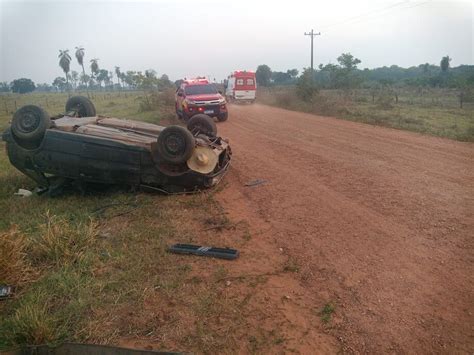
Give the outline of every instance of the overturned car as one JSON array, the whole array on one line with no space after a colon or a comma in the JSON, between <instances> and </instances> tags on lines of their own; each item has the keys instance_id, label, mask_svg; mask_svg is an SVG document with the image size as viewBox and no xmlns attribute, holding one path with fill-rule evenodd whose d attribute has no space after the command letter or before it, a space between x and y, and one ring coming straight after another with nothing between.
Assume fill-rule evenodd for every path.
<instances>
[{"instance_id":1,"label":"overturned car","mask_svg":"<svg viewBox=\"0 0 474 355\"><path fill-rule=\"evenodd\" d=\"M10 126L2 135L10 162L20 171L54 194L54 190L65 184L73 184L82 188L90 183L107 184L117 184L160 191L167 193L196 191L216 185L223 177L230 164L231 152L228 142L218 136L215 122L207 115L196 115L188 122L187 129L180 126L171 126L165 127L148 123L96 115L95 107L88 98L80 96L70 97L66 104L66 114L50 117L42 108L32 105L23 106L14 115Z\"/></svg>"}]
</instances>

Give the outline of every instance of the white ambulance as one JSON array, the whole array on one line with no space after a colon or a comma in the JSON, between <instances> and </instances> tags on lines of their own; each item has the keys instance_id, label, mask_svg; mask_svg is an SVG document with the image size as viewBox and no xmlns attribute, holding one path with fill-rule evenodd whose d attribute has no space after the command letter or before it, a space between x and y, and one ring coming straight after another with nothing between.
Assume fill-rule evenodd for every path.
<instances>
[{"instance_id":1,"label":"white ambulance","mask_svg":"<svg viewBox=\"0 0 474 355\"><path fill-rule=\"evenodd\" d=\"M256 81L255 72L249 71L234 71L231 75L230 74L225 82L225 94L228 100L228 101L245 102L254 102L256 98Z\"/></svg>"}]
</instances>

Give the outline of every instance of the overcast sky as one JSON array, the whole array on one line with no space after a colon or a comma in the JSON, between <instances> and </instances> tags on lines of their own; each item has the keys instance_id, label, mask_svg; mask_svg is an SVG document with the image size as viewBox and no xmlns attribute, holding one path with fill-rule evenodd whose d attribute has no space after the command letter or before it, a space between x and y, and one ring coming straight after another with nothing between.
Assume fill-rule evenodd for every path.
<instances>
[{"instance_id":1,"label":"overcast sky","mask_svg":"<svg viewBox=\"0 0 474 355\"><path fill-rule=\"evenodd\" d=\"M301 69L310 65L310 37L302 35L313 28L322 35L315 37L315 66L320 63L336 62L337 56L344 52L350 52L361 60L360 68L370 68L395 64L405 67L427 62L438 65L442 56L447 55L453 58L451 65L474 64L473 25L474 10L472 1L435 1L415 0L371 1L363 0L331 1L301 0L271 1L243 0L223 1L43 1L0 0L0 81L9 81L21 77L31 78L37 83L51 83L55 77L63 75L58 63L59 49L69 49L74 59L74 47L80 45L85 46L87 66L91 58L99 58L99 67L111 70L120 65L122 71L154 69L160 74L167 73L173 80L187 76L205 75L220 80L233 70L240 69L255 70L259 64L267 64L274 70ZM80 71L79 64L74 60L71 69Z\"/></svg>"}]
</instances>

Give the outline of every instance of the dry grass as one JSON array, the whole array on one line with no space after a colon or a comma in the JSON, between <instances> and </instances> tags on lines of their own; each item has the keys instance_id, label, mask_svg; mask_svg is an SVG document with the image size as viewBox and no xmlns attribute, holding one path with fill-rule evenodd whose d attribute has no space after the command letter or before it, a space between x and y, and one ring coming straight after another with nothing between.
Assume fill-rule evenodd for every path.
<instances>
[{"instance_id":1,"label":"dry grass","mask_svg":"<svg viewBox=\"0 0 474 355\"><path fill-rule=\"evenodd\" d=\"M5 331L4 335L12 339L17 343L36 344L41 344L50 343L55 340L57 331L55 322L49 311L49 305L44 301L47 299L47 295L43 293L34 294L35 299L29 298L28 302L24 302L21 306L17 308L13 316L8 323L8 327Z\"/></svg>"},{"instance_id":2,"label":"dry grass","mask_svg":"<svg viewBox=\"0 0 474 355\"><path fill-rule=\"evenodd\" d=\"M52 264L56 266L68 266L77 263L84 262L88 253L94 245L98 232L98 224L91 219L87 222L81 222L77 224L72 224L64 218L52 216L48 210L45 216L46 222L39 226L39 232L29 240L29 257L37 264Z\"/></svg>"},{"instance_id":3,"label":"dry grass","mask_svg":"<svg viewBox=\"0 0 474 355\"><path fill-rule=\"evenodd\" d=\"M26 238L15 225L11 229L0 234L0 283L10 285L21 286L33 279L36 273L30 264L27 254L27 245L28 243Z\"/></svg>"}]
</instances>

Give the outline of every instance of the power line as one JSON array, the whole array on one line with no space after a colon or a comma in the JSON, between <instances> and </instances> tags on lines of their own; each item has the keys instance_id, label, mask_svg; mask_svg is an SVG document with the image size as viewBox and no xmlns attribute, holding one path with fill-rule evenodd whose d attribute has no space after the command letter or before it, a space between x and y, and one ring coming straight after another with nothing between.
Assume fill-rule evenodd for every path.
<instances>
[{"instance_id":1,"label":"power line","mask_svg":"<svg viewBox=\"0 0 474 355\"><path fill-rule=\"evenodd\" d=\"M330 28L344 24L360 18L363 17L387 10L407 3L409 1L407 0L394 4L383 8L381 8L374 10L358 15L351 17L339 22L331 24L325 27L323 25L323 28L325 31Z\"/></svg>"},{"instance_id":2,"label":"power line","mask_svg":"<svg viewBox=\"0 0 474 355\"><path fill-rule=\"evenodd\" d=\"M426 1L421 3L411 4L407 1L403 1L386 7L375 10L359 15L346 19L346 20L323 27L324 31L327 32L327 29L347 24L356 24L368 20L372 20L376 17L372 17L375 15L380 18L380 14L386 15L388 13L398 8L403 10L418 7L426 4L432 1ZM413 6L400 7L400 6L409 4Z\"/></svg>"}]
</instances>

